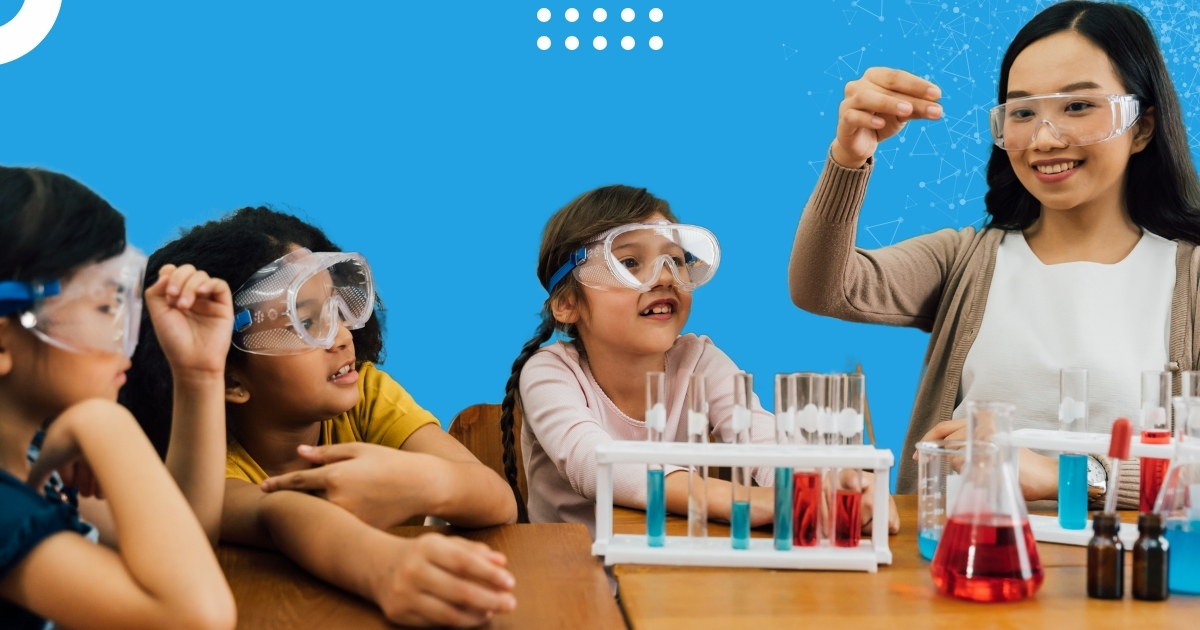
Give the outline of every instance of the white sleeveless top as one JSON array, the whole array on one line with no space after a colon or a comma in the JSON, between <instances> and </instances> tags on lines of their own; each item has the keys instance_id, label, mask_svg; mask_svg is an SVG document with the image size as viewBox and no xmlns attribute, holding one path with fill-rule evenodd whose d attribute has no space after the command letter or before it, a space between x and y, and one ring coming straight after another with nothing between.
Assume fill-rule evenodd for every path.
<instances>
[{"instance_id":1,"label":"white sleeveless top","mask_svg":"<svg viewBox=\"0 0 1200 630\"><path fill-rule=\"evenodd\" d=\"M1088 431L1108 432L1115 419L1123 416L1137 423L1140 404L1140 372L1165 369L1168 358L1171 301L1176 277L1176 243L1144 231L1140 240L1126 258L1115 264L1076 262L1046 265L1033 253L1020 231L1007 231L999 247L981 328L965 360L954 418L966 417L965 401L1001 401L1016 404L1015 428L1058 429L1059 369L1077 366L1088 369Z\"/></svg>"}]
</instances>

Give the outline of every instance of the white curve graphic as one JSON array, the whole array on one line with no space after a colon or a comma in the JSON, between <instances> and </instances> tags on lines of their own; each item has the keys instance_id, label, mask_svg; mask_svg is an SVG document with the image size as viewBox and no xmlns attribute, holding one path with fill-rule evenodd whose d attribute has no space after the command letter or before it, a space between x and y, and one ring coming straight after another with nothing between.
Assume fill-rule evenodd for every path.
<instances>
[{"instance_id":1,"label":"white curve graphic","mask_svg":"<svg viewBox=\"0 0 1200 630\"><path fill-rule=\"evenodd\" d=\"M0 64L5 64L26 55L42 42L52 28L60 11L62 0L25 0L15 18L0 26Z\"/></svg>"}]
</instances>

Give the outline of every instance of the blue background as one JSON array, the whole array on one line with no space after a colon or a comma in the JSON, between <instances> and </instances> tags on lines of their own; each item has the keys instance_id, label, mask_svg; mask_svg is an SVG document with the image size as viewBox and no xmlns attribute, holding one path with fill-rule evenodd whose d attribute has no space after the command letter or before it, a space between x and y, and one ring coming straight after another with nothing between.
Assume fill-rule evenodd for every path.
<instances>
[{"instance_id":1,"label":"blue background","mask_svg":"<svg viewBox=\"0 0 1200 630\"><path fill-rule=\"evenodd\" d=\"M878 443L900 451L928 336L917 331L839 322L800 312L788 299L786 269L795 226L826 155L844 83L872 65L889 65L925 75L943 87L947 116L940 122L912 126L882 147L859 229L859 245L873 248L946 226L960 227L982 221L983 169L990 147L985 122L1003 49L1022 24L1047 3L1030 1L937 2L880 0L591 2L311 2L290 0L108 3L65 0L57 23L44 42L27 56L0 67L1 163L62 170L88 184L128 215L131 241L149 252L180 229L245 205L271 204L295 212L324 228L341 247L367 255L389 309L388 370L446 425L466 405L501 400L511 361L534 328L544 295L534 272L543 223L556 209L587 189L616 182L646 187L669 202L683 221L708 226L722 240L724 263L715 280L698 292L687 330L707 334L757 380L757 392L769 406L774 372L865 368ZM1158 30L1190 122L1199 104L1189 82L1196 74L1196 2L1154 8L1143 2ZM0 24L15 16L21 0L0 0ZM645 17L655 5L666 14L658 24ZM582 14L573 25L562 16L571 5ZM591 19L597 5L610 14L603 24ZM582 40L575 52L562 45L569 34ZM597 34L610 42L603 52L590 46ZM665 40L659 52L646 46L652 34ZM627 5L637 12L631 24L618 17ZM553 11L549 23L534 17L541 6ZM637 40L630 52L618 45L625 34ZM544 34L553 40L546 52L534 44Z\"/></svg>"}]
</instances>

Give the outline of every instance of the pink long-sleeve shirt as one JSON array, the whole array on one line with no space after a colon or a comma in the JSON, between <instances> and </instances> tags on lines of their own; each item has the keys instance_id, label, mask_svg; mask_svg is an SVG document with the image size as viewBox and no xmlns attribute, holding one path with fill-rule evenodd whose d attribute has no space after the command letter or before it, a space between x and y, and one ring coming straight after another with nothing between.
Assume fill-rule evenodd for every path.
<instances>
[{"instance_id":1,"label":"pink long-sleeve shirt","mask_svg":"<svg viewBox=\"0 0 1200 630\"><path fill-rule=\"evenodd\" d=\"M560 342L539 349L521 371L520 391L524 414L521 441L529 491L529 515L532 522L583 522L594 535L596 483L595 446L617 440L647 440L645 422L628 417L606 396L594 378L589 367L570 344ZM687 441L686 396L690 376L695 373L707 374L710 428L725 442L732 442L733 377L739 370L732 360L706 337L689 334L680 336L665 355L667 418L665 440ZM644 509L646 502L645 465L615 465L613 469L613 495L615 505ZM774 443L774 417L764 410L754 396L751 438L754 443ZM762 486L773 485L773 469L754 468L753 477ZM680 468L666 467L667 475Z\"/></svg>"}]
</instances>

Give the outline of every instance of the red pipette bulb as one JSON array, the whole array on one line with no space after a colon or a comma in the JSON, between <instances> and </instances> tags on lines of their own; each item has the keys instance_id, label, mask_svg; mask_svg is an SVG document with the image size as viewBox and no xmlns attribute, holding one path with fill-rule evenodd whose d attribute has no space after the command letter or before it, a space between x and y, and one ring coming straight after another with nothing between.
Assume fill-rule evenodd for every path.
<instances>
[{"instance_id":1,"label":"red pipette bulb","mask_svg":"<svg viewBox=\"0 0 1200 630\"><path fill-rule=\"evenodd\" d=\"M1132 434L1132 423L1127 418L1119 418L1112 425L1110 446L1108 456L1113 459L1119 459L1124 460L1128 459Z\"/></svg>"}]
</instances>

